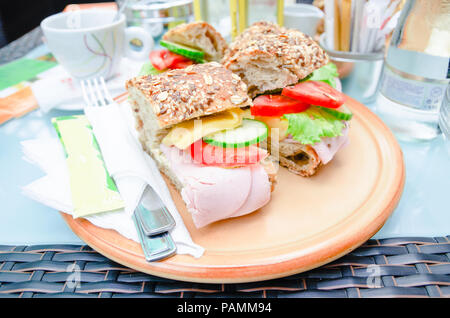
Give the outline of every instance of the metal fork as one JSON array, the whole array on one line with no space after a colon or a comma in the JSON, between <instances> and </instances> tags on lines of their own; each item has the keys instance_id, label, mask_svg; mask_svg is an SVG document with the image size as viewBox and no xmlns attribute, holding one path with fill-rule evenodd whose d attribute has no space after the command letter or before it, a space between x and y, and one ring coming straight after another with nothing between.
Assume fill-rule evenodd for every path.
<instances>
[{"instance_id":1,"label":"metal fork","mask_svg":"<svg viewBox=\"0 0 450 318\"><path fill-rule=\"evenodd\" d=\"M81 84L83 96L86 104L85 106L91 106L95 107L104 106L115 103L108 90L106 86L104 78L100 76L99 80L98 78L81 80Z\"/></svg>"},{"instance_id":2,"label":"metal fork","mask_svg":"<svg viewBox=\"0 0 450 318\"><path fill-rule=\"evenodd\" d=\"M176 247L168 231L175 226L175 222L173 218L158 195L150 185L146 185L142 196L138 205L133 214L133 220L136 227L143 251L145 256L148 261L153 261L161 259L171 255L175 253ZM98 107L107 106L115 103L106 86L104 77L82 80L81 85L86 107Z\"/></svg>"}]
</instances>

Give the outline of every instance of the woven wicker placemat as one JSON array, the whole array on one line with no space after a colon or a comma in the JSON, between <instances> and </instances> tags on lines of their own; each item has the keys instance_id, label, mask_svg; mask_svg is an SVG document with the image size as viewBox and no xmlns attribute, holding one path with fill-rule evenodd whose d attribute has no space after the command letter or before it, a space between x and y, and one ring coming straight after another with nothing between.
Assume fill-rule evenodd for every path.
<instances>
[{"instance_id":1,"label":"woven wicker placemat","mask_svg":"<svg viewBox=\"0 0 450 318\"><path fill-rule=\"evenodd\" d=\"M365 244L349 254L320 268L296 275L269 281L237 284L204 284L176 281L140 273L111 261L87 246L75 245L58 245L18 246L0 245L0 297L102 297L180 297L184 298L215 297L219 298L236 297L268 298L327 297L355 298L376 297L450 297L450 236L429 238L423 237L393 238L378 240L369 240Z\"/></svg>"}]
</instances>

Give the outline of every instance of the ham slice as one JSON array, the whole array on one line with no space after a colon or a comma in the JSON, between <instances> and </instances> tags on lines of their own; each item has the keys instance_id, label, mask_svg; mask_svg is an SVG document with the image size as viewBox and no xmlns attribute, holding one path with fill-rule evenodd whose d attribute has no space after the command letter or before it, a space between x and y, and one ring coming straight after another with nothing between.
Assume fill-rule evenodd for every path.
<instances>
[{"instance_id":1,"label":"ham slice","mask_svg":"<svg viewBox=\"0 0 450 318\"><path fill-rule=\"evenodd\" d=\"M323 164L327 164L335 155L341 148L345 146L349 143L348 134L349 126L347 122L345 122L345 127L342 131L342 135L335 137L328 137L324 138L318 143L311 146L316 152Z\"/></svg>"},{"instance_id":2,"label":"ham slice","mask_svg":"<svg viewBox=\"0 0 450 318\"><path fill-rule=\"evenodd\" d=\"M241 216L255 211L268 203L270 199L271 187L268 174L261 164L256 164L238 168L223 168L212 166L201 165L193 162L189 154L174 147L168 147L161 144L161 150L169 161L171 169L172 169L184 186L181 191L182 197L186 204L188 210L192 215L193 221L196 227L200 228L217 221L228 218Z\"/></svg>"}]
</instances>

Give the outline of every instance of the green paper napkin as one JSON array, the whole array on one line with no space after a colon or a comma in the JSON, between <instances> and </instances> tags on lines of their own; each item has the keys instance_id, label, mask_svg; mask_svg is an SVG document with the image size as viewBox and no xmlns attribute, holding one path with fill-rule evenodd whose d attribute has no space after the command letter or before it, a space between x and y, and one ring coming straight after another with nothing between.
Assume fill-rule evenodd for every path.
<instances>
[{"instance_id":1,"label":"green paper napkin","mask_svg":"<svg viewBox=\"0 0 450 318\"><path fill-rule=\"evenodd\" d=\"M39 74L57 65L57 63L48 61L39 60L23 58L18 60L11 62L0 67L0 90L2 90L17 84L21 82L29 80L35 77Z\"/></svg>"}]
</instances>

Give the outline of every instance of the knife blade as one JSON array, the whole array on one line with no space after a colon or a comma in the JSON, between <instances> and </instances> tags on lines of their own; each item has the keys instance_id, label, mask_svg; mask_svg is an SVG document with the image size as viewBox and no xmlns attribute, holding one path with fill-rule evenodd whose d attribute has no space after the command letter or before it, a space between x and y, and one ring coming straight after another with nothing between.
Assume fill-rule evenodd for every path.
<instances>
[{"instance_id":1,"label":"knife blade","mask_svg":"<svg viewBox=\"0 0 450 318\"><path fill-rule=\"evenodd\" d=\"M135 211L135 215L140 222L144 233L147 236L155 236L169 231L175 227L175 221L156 192L155 192L151 186L147 185L144 191L140 201Z\"/></svg>"}]
</instances>

